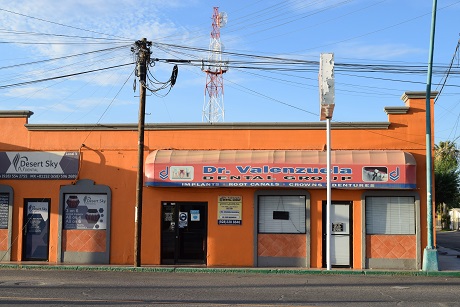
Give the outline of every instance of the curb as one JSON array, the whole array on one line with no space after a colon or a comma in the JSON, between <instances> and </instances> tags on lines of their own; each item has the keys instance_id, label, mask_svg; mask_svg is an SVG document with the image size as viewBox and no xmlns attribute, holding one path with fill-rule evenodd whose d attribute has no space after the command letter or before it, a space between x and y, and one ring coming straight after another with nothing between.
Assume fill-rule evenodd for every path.
<instances>
[{"instance_id":1,"label":"curb","mask_svg":"<svg viewBox=\"0 0 460 307\"><path fill-rule=\"evenodd\" d=\"M286 274L309 275L367 275L371 276L376 275L401 276L434 276L453 277L460 278L460 271L392 271L370 270L332 270L328 271L323 269L288 269L282 268L278 269L274 268L204 268L170 267L140 267L118 266L103 266L57 265L46 265L0 264L0 270L5 270L9 269L18 270L46 270L69 271L105 271L128 272L141 272L164 273L205 273L209 274L213 273L226 274L230 273L247 274Z\"/></svg>"}]
</instances>

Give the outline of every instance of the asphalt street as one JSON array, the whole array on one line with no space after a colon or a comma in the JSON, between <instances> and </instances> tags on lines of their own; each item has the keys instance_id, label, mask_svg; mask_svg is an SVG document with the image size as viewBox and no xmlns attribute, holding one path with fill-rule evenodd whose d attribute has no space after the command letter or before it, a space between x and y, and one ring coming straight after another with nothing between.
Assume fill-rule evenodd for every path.
<instances>
[{"instance_id":1,"label":"asphalt street","mask_svg":"<svg viewBox=\"0 0 460 307\"><path fill-rule=\"evenodd\" d=\"M122 271L110 271L110 267L100 268L94 267L90 270L50 266L36 266L43 269L5 269L0 269L0 305L19 306L204 306L216 307L229 306L255 307L268 306L445 306L460 306L460 262L460 251L452 249L458 247L460 232L443 232L437 234L439 257L440 273L426 276L417 272L374 272L370 271L365 274L353 274L353 270L345 270L328 274L323 271L312 271L307 274L303 271L288 270L277 273L264 273L256 269L224 273L208 270L184 272L178 270L167 272L148 272L130 271L126 268Z\"/></svg>"},{"instance_id":2,"label":"asphalt street","mask_svg":"<svg viewBox=\"0 0 460 307\"><path fill-rule=\"evenodd\" d=\"M330 274L322 270L261 270L257 268L223 271L209 269L184 271L179 268L161 271L136 271L126 267L111 266L82 268L60 265L30 265L20 264L12 265L4 264L0 269L0 305L18 306L191 306L356 306L460 306L460 256L460 232L451 231L436 233L440 271L428 274L418 271L372 271L336 270Z\"/></svg>"},{"instance_id":3,"label":"asphalt street","mask_svg":"<svg viewBox=\"0 0 460 307\"><path fill-rule=\"evenodd\" d=\"M119 272L109 271L67 271L45 270L0 270L0 305L16 306L253 306L428 306L460 306L460 278L443 276L345 275L323 275L228 273L224 274L188 273Z\"/></svg>"},{"instance_id":4,"label":"asphalt street","mask_svg":"<svg viewBox=\"0 0 460 307\"><path fill-rule=\"evenodd\" d=\"M436 244L437 246L441 246L445 248L453 249L459 251L460 251L460 231L437 231L436 234Z\"/></svg>"}]
</instances>

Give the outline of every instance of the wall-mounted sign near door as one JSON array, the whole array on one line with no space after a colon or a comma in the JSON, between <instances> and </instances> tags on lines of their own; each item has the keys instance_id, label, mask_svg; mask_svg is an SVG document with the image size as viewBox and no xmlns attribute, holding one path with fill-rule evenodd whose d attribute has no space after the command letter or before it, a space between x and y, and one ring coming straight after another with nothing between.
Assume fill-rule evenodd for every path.
<instances>
[{"instance_id":1,"label":"wall-mounted sign near door","mask_svg":"<svg viewBox=\"0 0 460 307\"><path fill-rule=\"evenodd\" d=\"M218 225L242 225L242 196L219 196L218 201Z\"/></svg>"}]
</instances>

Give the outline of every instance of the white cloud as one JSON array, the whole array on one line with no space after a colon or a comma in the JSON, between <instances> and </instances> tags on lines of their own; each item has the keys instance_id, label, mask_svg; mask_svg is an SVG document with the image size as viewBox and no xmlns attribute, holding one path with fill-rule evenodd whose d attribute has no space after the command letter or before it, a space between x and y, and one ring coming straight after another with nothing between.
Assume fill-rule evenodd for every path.
<instances>
[{"instance_id":1,"label":"white cloud","mask_svg":"<svg viewBox=\"0 0 460 307\"><path fill-rule=\"evenodd\" d=\"M402 57L404 57L417 54L418 55L426 53L426 50L409 46L405 44L369 44L349 43L342 43L335 46L334 53L338 56L342 58L372 59L373 60L390 60L399 59Z\"/></svg>"},{"instance_id":2,"label":"white cloud","mask_svg":"<svg viewBox=\"0 0 460 307\"><path fill-rule=\"evenodd\" d=\"M65 94L66 90L61 88L58 90L48 87L31 86L29 87L21 87L13 88L3 93L4 97L11 97L27 99L29 98L45 100L51 99L55 99L57 94L61 95Z\"/></svg>"},{"instance_id":3,"label":"white cloud","mask_svg":"<svg viewBox=\"0 0 460 307\"><path fill-rule=\"evenodd\" d=\"M115 46L112 40L97 45L85 43L96 40L86 40L69 36L109 38L120 40L126 47L115 52L101 53L95 53L84 57L82 56L18 68L15 73L14 79L8 83L12 83L77 73L134 61L129 45L139 39L145 37L150 40L163 37L171 36L179 38L190 37L187 29L177 25L168 18L163 17L160 11L166 8L176 8L195 4L196 0L171 0L167 1L153 0L109 0L105 1L83 0L63 0L57 4L55 0L44 0L26 1L13 1L1 8L18 13L1 12L4 17L0 21L0 28L13 30L16 35L11 35L8 40L32 43L32 45L17 45L18 50L24 51L27 58L23 62L57 58ZM107 70L100 73L74 76L67 79L73 82L82 81L88 84L104 86L121 86L127 79L134 67L127 66L123 68ZM52 97L52 93L46 90L47 83L44 87L33 87L10 90L6 95L10 97L34 94L34 98L48 99ZM63 42L72 44L47 44L52 42ZM27 35L17 35L18 31L30 33ZM12 48L7 48L8 52L14 52ZM11 54L8 58L13 59L15 55ZM56 34L61 36L36 34ZM170 66L163 69L170 71ZM8 53L2 52L3 56Z\"/></svg>"},{"instance_id":4,"label":"white cloud","mask_svg":"<svg viewBox=\"0 0 460 307\"><path fill-rule=\"evenodd\" d=\"M310 1L288 0L289 4L290 4L293 11L302 11L315 10L322 9L326 7L332 7L336 5L342 4L345 0L327 0L329 1L322 0Z\"/></svg>"},{"instance_id":5,"label":"white cloud","mask_svg":"<svg viewBox=\"0 0 460 307\"><path fill-rule=\"evenodd\" d=\"M1 28L27 32L55 34L64 36L57 36L34 35L25 37L20 35L25 40L32 38L34 43L61 42L75 43L82 42L81 44L64 45L54 44L33 45L29 50L35 49L39 54L51 57L57 57L92 50L106 48L105 44L97 45L85 44L82 39L67 36L95 37L125 40L126 45L144 37L151 38L168 36L186 30L180 29L169 19L162 17L161 10L170 7L186 6L194 1L185 1L171 0L167 1L153 0L109 0L105 1L83 0L65 0L58 3L54 0L36 0L34 1L13 1L2 8L12 12L2 12ZM108 40L107 45L113 46Z\"/></svg>"}]
</instances>

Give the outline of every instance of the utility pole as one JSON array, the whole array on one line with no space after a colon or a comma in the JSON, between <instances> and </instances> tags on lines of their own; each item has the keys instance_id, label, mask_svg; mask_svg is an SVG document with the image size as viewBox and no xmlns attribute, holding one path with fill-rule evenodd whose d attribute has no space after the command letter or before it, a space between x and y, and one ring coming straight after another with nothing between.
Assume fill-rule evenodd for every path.
<instances>
[{"instance_id":1,"label":"utility pole","mask_svg":"<svg viewBox=\"0 0 460 307\"><path fill-rule=\"evenodd\" d=\"M146 80L147 66L150 61L150 50L151 42L148 42L145 37L143 39L135 43L137 54L137 61L136 74L139 78L140 88L139 116L138 127L138 158L137 181L136 197L135 216L134 254L134 266L137 267L141 266L141 243L142 221L143 184L144 183L143 172L144 148L144 137L145 115L146 91Z\"/></svg>"}]
</instances>

